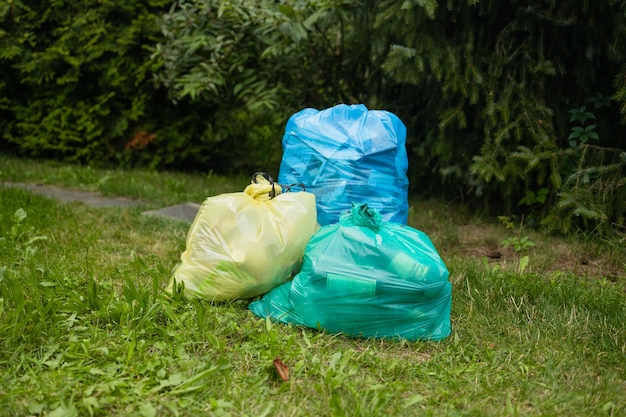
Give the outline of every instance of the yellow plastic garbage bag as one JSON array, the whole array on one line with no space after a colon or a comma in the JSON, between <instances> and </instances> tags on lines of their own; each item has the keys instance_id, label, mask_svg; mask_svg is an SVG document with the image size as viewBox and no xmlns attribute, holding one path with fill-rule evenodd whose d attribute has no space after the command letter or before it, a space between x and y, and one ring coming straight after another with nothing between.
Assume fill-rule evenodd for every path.
<instances>
[{"instance_id":1,"label":"yellow plastic garbage bag","mask_svg":"<svg viewBox=\"0 0 626 417\"><path fill-rule=\"evenodd\" d=\"M274 183L269 175L257 173L243 192L229 193L207 198L201 206L188 232L185 249L177 266L167 289L171 294L176 286L183 282L186 296L200 296L208 299L222 301L251 297L263 294L292 278L300 266L306 246L311 236L318 228L315 195L305 191L284 192L290 189Z\"/></svg>"}]
</instances>

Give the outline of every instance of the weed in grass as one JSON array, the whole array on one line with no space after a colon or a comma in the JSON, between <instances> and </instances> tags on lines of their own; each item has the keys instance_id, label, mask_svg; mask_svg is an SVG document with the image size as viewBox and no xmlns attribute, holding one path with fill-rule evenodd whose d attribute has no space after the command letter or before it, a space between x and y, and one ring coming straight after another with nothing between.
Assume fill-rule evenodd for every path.
<instances>
[{"instance_id":1,"label":"weed in grass","mask_svg":"<svg viewBox=\"0 0 626 417\"><path fill-rule=\"evenodd\" d=\"M517 235L508 237L502 241L502 247L506 248L510 246L514 248L516 252L523 252L527 251L531 247L536 246L535 242L526 235L522 236L523 227L524 221L523 216L519 224L519 229ZM498 220L508 229L512 229L515 228L514 220L514 216L498 216Z\"/></svg>"}]
</instances>

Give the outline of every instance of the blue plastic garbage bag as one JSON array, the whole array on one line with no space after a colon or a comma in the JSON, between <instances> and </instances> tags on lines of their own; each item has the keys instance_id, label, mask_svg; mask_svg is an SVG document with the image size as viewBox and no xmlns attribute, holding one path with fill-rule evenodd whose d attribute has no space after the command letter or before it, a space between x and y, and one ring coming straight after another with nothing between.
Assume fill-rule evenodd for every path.
<instances>
[{"instance_id":1,"label":"blue plastic garbage bag","mask_svg":"<svg viewBox=\"0 0 626 417\"><path fill-rule=\"evenodd\" d=\"M278 179L279 183L303 183L309 192L315 194L319 224L324 225L337 222L341 213L350 209L353 201L363 202L376 209L381 213L383 220L406 224L408 216L408 179L406 175L408 164L406 149L406 127L396 115L384 110L368 110L366 106L341 104L321 111L309 107L289 117L282 141L283 152Z\"/></svg>"},{"instance_id":2,"label":"blue plastic garbage bag","mask_svg":"<svg viewBox=\"0 0 626 417\"><path fill-rule=\"evenodd\" d=\"M291 323L355 337L416 340L439 340L448 336L451 330L450 317L452 297L448 270L427 235L423 232L398 223L382 222L379 212L362 203L342 215L338 223L324 226L313 235L306 248L302 268L293 279L273 289L262 298L250 304L249 309L258 316L285 323Z\"/></svg>"}]
</instances>

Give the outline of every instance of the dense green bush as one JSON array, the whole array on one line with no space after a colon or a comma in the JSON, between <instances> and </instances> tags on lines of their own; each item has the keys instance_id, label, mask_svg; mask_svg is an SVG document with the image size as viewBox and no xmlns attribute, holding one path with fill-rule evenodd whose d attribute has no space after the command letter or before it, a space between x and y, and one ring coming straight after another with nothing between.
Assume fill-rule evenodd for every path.
<instances>
[{"instance_id":1,"label":"dense green bush","mask_svg":"<svg viewBox=\"0 0 626 417\"><path fill-rule=\"evenodd\" d=\"M216 117L211 121L212 134L221 149L228 147L228 159L235 168L261 168L277 172L281 154L281 141L285 123L290 115L305 107L325 108L339 103L368 101L370 84L366 74L372 69L370 49L369 27L373 21L373 6L364 7L360 2L345 2L338 4L334 1L281 2L238 0L226 2L218 0L180 0L162 17L161 24L164 39L155 46L156 79L174 102L208 106ZM188 141L189 147L195 147L198 141Z\"/></svg>"},{"instance_id":2,"label":"dense green bush","mask_svg":"<svg viewBox=\"0 0 626 417\"><path fill-rule=\"evenodd\" d=\"M498 214L525 216L525 224L543 224L554 230L591 229L604 233L623 229L626 215L624 123L626 116L626 46L621 40L626 20L626 2L613 0L590 2L535 0L445 2L433 0L381 1L345 0L223 1L219 0L67 1L23 1L0 4L0 68L5 75L0 82L0 147L28 155L92 163L113 163L185 170L248 171L259 169L276 172L281 154L280 142L287 117L305 107L325 108L340 103L364 103L370 108L384 108L398 114L408 127L409 172L413 192L464 199Z\"/></svg>"},{"instance_id":3,"label":"dense green bush","mask_svg":"<svg viewBox=\"0 0 626 417\"><path fill-rule=\"evenodd\" d=\"M260 60L266 42L262 35L265 19L272 18L258 2L240 1L225 2L217 1L181 1L174 3L169 11L163 14L159 22L163 40L152 47L154 62L156 66L155 81L166 89L169 99L177 106L188 106L201 111L205 124L200 137L192 138L181 137L173 142L186 152L206 161L223 161L230 167L218 167L218 169L277 171L280 160L282 126L288 113L280 99L284 92L280 78L270 64Z\"/></svg>"},{"instance_id":4,"label":"dense green bush","mask_svg":"<svg viewBox=\"0 0 626 417\"><path fill-rule=\"evenodd\" d=\"M159 106L154 102L149 55L144 46L155 41L157 16L170 1L164 0L149 0L133 2L88 0L84 1L23 1L11 2L0 10L3 30L0 34L0 66L10 81L1 85L4 100L2 109L9 117L3 119L4 140L18 147L21 152L28 155L91 163L110 161L117 158L128 142L145 130L144 121L148 113Z\"/></svg>"},{"instance_id":5,"label":"dense green bush","mask_svg":"<svg viewBox=\"0 0 626 417\"><path fill-rule=\"evenodd\" d=\"M611 225L623 228L626 211L624 204L624 126L612 96L624 107L624 63L626 54L621 31L626 22L624 2L489 1L443 2L431 1L382 2L377 22L378 33L387 37L391 48L383 67L392 80L405 85L407 92L396 104L408 121L415 138L410 142L413 153L413 182L423 190L440 192L442 184L451 194L486 204L496 211L524 214L543 220L551 228L564 231L575 225L610 229ZM543 189L550 190L545 200L529 202L527 198ZM578 178L586 172L586 186Z\"/></svg>"}]
</instances>

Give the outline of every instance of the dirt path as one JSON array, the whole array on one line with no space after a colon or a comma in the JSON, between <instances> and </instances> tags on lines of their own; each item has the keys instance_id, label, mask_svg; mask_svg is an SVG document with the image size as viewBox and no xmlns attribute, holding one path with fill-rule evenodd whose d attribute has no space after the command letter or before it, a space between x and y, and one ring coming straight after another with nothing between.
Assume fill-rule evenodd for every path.
<instances>
[{"instance_id":1,"label":"dirt path","mask_svg":"<svg viewBox=\"0 0 626 417\"><path fill-rule=\"evenodd\" d=\"M26 183L4 182L4 187L11 187L20 188L51 198L64 202L79 202L92 207L109 207L113 208L140 207L147 204L139 200L123 197L108 197L96 192L63 188L56 186L37 183ZM186 203L154 210L145 211L141 214L147 215L163 217L188 222L192 222L200 206L198 203Z\"/></svg>"}]
</instances>

